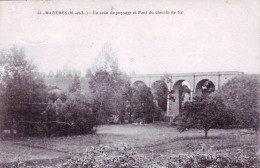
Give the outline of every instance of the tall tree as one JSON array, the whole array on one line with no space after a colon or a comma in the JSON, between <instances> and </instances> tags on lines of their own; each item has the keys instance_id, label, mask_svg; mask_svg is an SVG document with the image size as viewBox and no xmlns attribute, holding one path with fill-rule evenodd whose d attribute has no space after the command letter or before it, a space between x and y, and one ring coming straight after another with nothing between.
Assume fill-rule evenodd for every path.
<instances>
[{"instance_id":1,"label":"tall tree","mask_svg":"<svg viewBox=\"0 0 260 168\"><path fill-rule=\"evenodd\" d=\"M103 49L100 55L96 60L95 67L91 73L89 70L87 76L90 77L89 86L91 92L93 103L93 108L101 122L108 122L110 118L116 118L122 122L124 117L125 111L125 102L123 98L123 94L127 85L129 81L126 76L119 70L118 65L117 59L114 54L112 50L110 45L106 44Z\"/></svg>"},{"instance_id":2,"label":"tall tree","mask_svg":"<svg viewBox=\"0 0 260 168\"><path fill-rule=\"evenodd\" d=\"M69 87L69 92L74 93L72 92L81 91L81 87L80 80L77 74L76 74L73 79L73 81L71 85Z\"/></svg>"},{"instance_id":3,"label":"tall tree","mask_svg":"<svg viewBox=\"0 0 260 168\"><path fill-rule=\"evenodd\" d=\"M57 70L55 76L57 78L63 78L64 76L61 70Z\"/></svg>"},{"instance_id":4,"label":"tall tree","mask_svg":"<svg viewBox=\"0 0 260 168\"><path fill-rule=\"evenodd\" d=\"M141 118L143 123L148 123L153 121L153 118L155 114L155 106L153 101L154 99L151 89L142 82L138 82L134 84L134 91L135 89L134 95L135 113L134 111L135 117L136 118Z\"/></svg>"},{"instance_id":5,"label":"tall tree","mask_svg":"<svg viewBox=\"0 0 260 168\"><path fill-rule=\"evenodd\" d=\"M5 121L6 126L12 127L16 127L18 130L18 132L24 135L30 135L37 134L37 128L34 122L40 121L41 117L41 112L45 109L47 101L47 92L45 84L43 80L40 75L37 75L36 66L27 60L23 49L19 49L14 47L7 51L1 53L2 57L4 60L2 65L3 71L3 88L4 92L3 96L4 98L4 102L6 106Z\"/></svg>"},{"instance_id":6,"label":"tall tree","mask_svg":"<svg viewBox=\"0 0 260 168\"><path fill-rule=\"evenodd\" d=\"M115 54L115 53L112 48L110 43L105 43L103 48L98 57L96 58L94 66L92 69L95 71L93 72L100 71L105 71L110 73L115 73L120 72L118 64L118 60Z\"/></svg>"},{"instance_id":7,"label":"tall tree","mask_svg":"<svg viewBox=\"0 0 260 168\"><path fill-rule=\"evenodd\" d=\"M135 90L132 86L131 88L131 84L129 83L127 83L125 87L125 89L123 93L123 98L125 102L125 111L127 116L128 114L128 122L131 123L132 123L134 112L134 108L135 104L134 95Z\"/></svg>"}]
</instances>

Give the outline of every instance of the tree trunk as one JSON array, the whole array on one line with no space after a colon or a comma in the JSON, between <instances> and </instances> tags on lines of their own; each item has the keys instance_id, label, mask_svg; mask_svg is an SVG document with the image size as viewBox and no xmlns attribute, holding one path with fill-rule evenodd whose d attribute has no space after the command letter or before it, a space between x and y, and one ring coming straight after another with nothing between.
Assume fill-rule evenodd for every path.
<instances>
[{"instance_id":1,"label":"tree trunk","mask_svg":"<svg viewBox=\"0 0 260 168\"><path fill-rule=\"evenodd\" d=\"M130 112L129 115L129 123L132 123L132 112Z\"/></svg>"},{"instance_id":2,"label":"tree trunk","mask_svg":"<svg viewBox=\"0 0 260 168\"><path fill-rule=\"evenodd\" d=\"M154 124L155 116L155 110L153 113L153 122Z\"/></svg>"},{"instance_id":3,"label":"tree trunk","mask_svg":"<svg viewBox=\"0 0 260 168\"><path fill-rule=\"evenodd\" d=\"M145 124L146 122L146 117L144 112L143 115L143 122L142 120L143 123L141 124Z\"/></svg>"},{"instance_id":4,"label":"tree trunk","mask_svg":"<svg viewBox=\"0 0 260 168\"><path fill-rule=\"evenodd\" d=\"M207 140L208 136L208 130L204 130L205 134L205 137Z\"/></svg>"}]
</instances>

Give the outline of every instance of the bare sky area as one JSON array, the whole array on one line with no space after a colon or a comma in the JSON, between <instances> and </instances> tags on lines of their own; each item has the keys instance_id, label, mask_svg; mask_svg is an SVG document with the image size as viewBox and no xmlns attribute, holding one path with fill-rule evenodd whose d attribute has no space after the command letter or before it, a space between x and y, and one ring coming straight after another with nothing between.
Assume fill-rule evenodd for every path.
<instances>
[{"instance_id":1,"label":"bare sky area","mask_svg":"<svg viewBox=\"0 0 260 168\"><path fill-rule=\"evenodd\" d=\"M41 2L35 1L28 1L0 2L0 49L7 49L13 45L24 47L28 56L38 65L40 71L46 72L60 70L64 65L80 70L84 73L94 62L95 57L99 55L105 43L110 43L118 59L121 69L129 74L133 71L140 74L161 73L209 72L214 71L242 71L248 73L260 73L260 0L254 0L196 0L184 1L178 0L172 1L168 0L162 1L157 0L147 1L106 0L96 1L92 0L86 1L62 1L58 0ZM183 11L183 14L121 15L38 15L36 11L89 11L106 12L161 11Z\"/></svg>"}]
</instances>

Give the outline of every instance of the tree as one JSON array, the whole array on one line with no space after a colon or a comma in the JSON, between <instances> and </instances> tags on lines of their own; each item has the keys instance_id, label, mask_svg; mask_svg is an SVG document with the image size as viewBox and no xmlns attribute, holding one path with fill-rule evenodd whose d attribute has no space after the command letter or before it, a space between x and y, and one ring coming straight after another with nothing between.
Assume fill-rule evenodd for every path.
<instances>
[{"instance_id":1,"label":"tree","mask_svg":"<svg viewBox=\"0 0 260 168\"><path fill-rule=\"evenodd\" d=\"M135 118L137 119L138 118L142 119L143 124L144 123L147 123L152 122L155 115L155 106L153 101L154 99L153 95L149 87L147 86L142 82L138 82L134 84L134 93L133 97L135 106L134 109Z\"/></svg>"},{"instance_id":2,"label":"tree","mask_svg":"<svg viewBox=\"0 0 260 168\"><path fill-rule=\"evenodd\" d=\"M107 72L99 71L101 72L96 72L95 74L91 76L91 78L89 82L89 87L91 91L91 94L93 103L93 109L97 118L99 118L99 121L102 122L106 122L105 120L109 117L111 112L108 107L108 101L110 98L111 92L110 94L109 85L109 76L108 72Z\"/></svg>"},{"instance_id":3,"label":"tree","mask_svg":"<svg viewBox=\"0 0 260 168\"><path fill-rule=\"evenodd\" d=\"M54 72L50 71L47 76L49 78L55 77L54 76Z\"/></svg>"},{"instance_id":4,"label":"tree","mask_svg":"<svg viewBox=\"0 0 260 168\"><path fill-rule=\"evenodd\" d=\"M183 111L179 117L180 117L180 121L178 125L178 129L180 132L193 128L203 130L205 134L205 138L209 137L208 136L208 131L213 128L223 128L227 127L230 123L230 116L228 112L226 111L225 106L221 99L220 99L213 97L207 97L206 99L201 97L195 97L193 101L189 102L186 102L183 108Z\"/></svg>"},{"instance_id":5,"label":"tree","mask_svg":"<svg viewBox=\"0 0 260 168\"><path fill-rule=\"evenodd\" d=\"M92 109L90 104L87 100L85 96L78 92L75 92L68 95L68 98L63 104L60 100L59 105L57 102L57 107L58 111L56 112L57 114L57 128L59 128L55 131L60 135L74 135L87 134L93 132L93 128L95 127L97 123L94 117Z\"/></svg>"},{"instance_id":6,"label":"tree","mask_svg":"<svg viewBox=\"0 0 260 168\"><path fill-rule=\"evenodd\" d=\"M125 87L125 89L123 93L123 99L124 99L126 108L126 112L128 116L128 122L131 123L132 123L132 119L134 112L134 104L135 106L134 95L135 90L133 87L132 88L130 83L127 83Z\"/></svg>"},{"instance_id":7,"label":"tree","mask_svg":"<svg viewBox=\"0 0 260 168\"><path fill-rule=\"evenodd\" d=\"M167 103L168 89L166 84L163 80L159 80L157 81L156 81L152 84L151 89L152 92L154 96L156 101L158 102L158 106L165 111L167 110Z\"/></svg>"},{"instance_id":8,"label":"tree","mask_svg":"<svg viewBox=\"0 0 260 168\"><path fill-rule=\"evenodd\" d=\"M168 73L164 73L162 77L161 78L162 82L163 80L168 86L168 84L172 84L172 79ZM170 90L168 90L167 98L172 101L175 102L175 98L174 95L175 91L172 89Z\"/></svg>"},{"instance_id":9,"label":"tree","mask_svg":"<svg viewBox=\"0 0 260 168\"><path fill-rule=\"evenodd\" d=\"M47 107L41 115L42 119L43 130L41 131L42 135L49 136L60 136L77 135L93 133L93 128L97 125L90 102L87 99L87 97L79 92L74 92L68 94L65 102L63 102L58 98L54 103L50 100Z\"/></svg>"},{"instance_id":10,"label":"tree","mask_svg":"<svg viewBox=\"0 0 260 168\"><path fill-rule=\"evenodd\" d=\"M186 102L190 100L189 97L190 99L190 92L191 92L187 85L181 85L179 89L179 107L181 111L182 109L182 108L185 103Z\"/></svg>"},{"instance_id":11,"label":"tree","mask_svg":"<svg viewBox=\"0 0 260 168\"><path fill-rule=\"evenodd\" d=\"M72 92L81 91L80 79L79 78L77 74L76 74L73 79L73 81L71 85L69 87L69 92L74 93Z\"/></svg>"},{"instance_id":12,"label":"tree","mask_svg":"<svg viewBox=\"0 0 260 168\"><path fill-rule=\"evenodd\" d=\"M37 135L39 127L36 123L41 121L41 114L44 110L46 106L47 101L47 91L46 86L43 80L40 75L37 75L36 66L31 63L26 57L23 49L19 49L14 47L9 50L1 53L3 60L2 64L3 74L3 97L6 110L4 114L5 121L5 126L11 128L18 129L18 133L25 135Z\"/></svg>"},{"instance_id":13,"label":"tree","mask_svg":"<svg viewBox=\"0 0 260 168\"><path fill-rule=\"evenodd\" d=\"M118 64L118 60L116 56L115 57L115 53L112 48L110 43L105 43L103 48L101 52L97 58L96 57L95 63L93 68L92 68L94 72L101 71L105 71L111 73L116 73L120 71L119 68Z\"/></svg>"},{"instance_id":14,"label":"tree","mask_svg":"<svg viewBox=\"0 0 260 168\"><path fill-rule=\"evenodd\" d=\"M119 73L113 73L109 74L108 72L104 71L99 71L92 75L89 82L89 89L90 87L93 103L93 108L96 112L98 118L101 119L101 122L108 122L109 117L117 116L120 120L119 122L123 120L122 117L124 116L126 103L123 97L123 95L126 89L129 82L126 76L123 75Z\"/></svg>"},{"instance_id":15,"label":"tree","mask_svg":"<svg viewBox=\"0 0 260 168\"><path fill-rule=\"evenodd\" d=\"M56 124L58 124L54 121L57 121L57 108L55 102L52 102L52 100L49 100L48 104L46 108L41 115L42 117L42 121L44 124L44 129L42 133L44 135L49 137L53 135L57 131L56 128Z\"/></svg>"},{"instance_id":16,"label":"tree","mask_svg":"<svg viewBox=\"0 0 260 168\"><path fill-rule=\"evenodd\" d=\"M57 99L59 99L63 102L65 102L67 100L67 96L65 91L63 91L56 87L48 87L48 99L52 100L53 104Z\"/></svg>"},{"instance_id":17,"label":"tree","mask_svg":"<svg viewBox=\"0 0 260 168\"><path fill-rule=\"evenodd\" d=\"M164 73L162 77L161 78L162 81L166 81L164 82L166 83L169 84L167 83L172 83L172 80L169 74L168 73Z\"/></svg>"},{"instance_id":18,"label":"tree","mask_svg":"<svg viewBox=\"0 0 260 168\"><path fill-rule=\"evenodd\" d=\"M61 70L57 70L55 76L55 78L63 78L64 76Z\"/></svg>"},{"instance_id":19,"label":"tree","mask_svg":"<svg viewBox=\"0 0 260 168\"><path fill-rule=\"evenodd\" d=\"M222 99L225 105L229 111L233 114L234 118L233 122L232 122L234 126L245 128L253 128L257 131L259 127L260 105L259 100L260 92L259 88L260 84L259 76L249 75L244 75L235 78L229 81L215 92L214 96L219 98Z\"/></svg>"},{"instance_id":20,"label":"tree","mask_svg":"<svg viewBox=\"0 0 260 168\"><path fill-rule=\"evenodd\" d=\"M123 123L125 118L126 112L126 105L127 103L124 98L124 93L127 91L130 84L130 82L127 76L121 73L115 73L115 72L110 75L110 83L112 94L110 101L111 100L112 100L111 103L113 111L114 116L118 116L119 121L117 122L122 123Z\"/></svg>"},{"instance_id":21,"label":"tree","mask_svg":"<svg viewBox=\"0 0 260 168\"><path fill-rule=\"evenodd\" d=\"M87 69L86 72L85 76L86 78L90 78L92 75L91 69Z\"/></svg>"},{"instance_id":22,"label":"tree","mask_svg":"<svg viewBox=\"0 0 260 168\"><path fill-rule=\"evenodd\" d=\"M120 121L112 121L115 122L123 122L125 114L126 108L126 103L123 97L123 94L125 91L129 82L129 80L126 75L119 71L117 59L112 51L110 45L106 44L103 49L100 55L96 60L95 66L92 72L88 70L87 76L90 78L89 85L91 92L93 108L95 114L101 123L108 123L111 118L117 119Z\"/></svg>"}]
</instances>

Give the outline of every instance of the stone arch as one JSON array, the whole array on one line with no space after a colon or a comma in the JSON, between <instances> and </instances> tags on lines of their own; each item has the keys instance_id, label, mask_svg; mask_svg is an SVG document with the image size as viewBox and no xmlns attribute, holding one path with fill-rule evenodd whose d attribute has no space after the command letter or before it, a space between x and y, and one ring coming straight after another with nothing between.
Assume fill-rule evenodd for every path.
<instances>
[{"instance_id":1,"label":"stone arch","mask_svg":"<svg viewBox=\"0 0 260 168\"><path fill-rule=\"evenodd\" d=\"M151 90L153 94L154 98L155 104L163 110L166 111L167 109L167 101L168 91L168 87L164 80L158 80L154 82L153 82L151 86Z\"/></svg>"},{"instance_id":2,"label":"stone arch","mask_svg":"<svg viewBox=\"0 0 260 168\"><path fill-rule=\"evenodd\" d=\"M206 96L208 95L216 90L216 86L215 85L211 80L207 79L203 79L201 80L196 84L195 95L198 96Z\"/></svg>"},{"instance_id":3,"label":"stone arch","mask_svg":"<svg viewBox=\"0 0 260 168\"><path fill-rule=\"evenodd\" d=\"M172 93L170 95L170 99L173 101L170 101L171 105L169 106L173 109L170 110L174 113L173 114L174 117L180 114L181 108L186 101L190 101L191 99L191 90L192 86L191 85L188 81L184 80L179 80L175 82L172 88Z\"/></svg>"}]
</instances>

